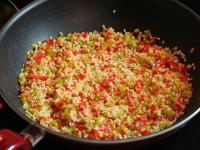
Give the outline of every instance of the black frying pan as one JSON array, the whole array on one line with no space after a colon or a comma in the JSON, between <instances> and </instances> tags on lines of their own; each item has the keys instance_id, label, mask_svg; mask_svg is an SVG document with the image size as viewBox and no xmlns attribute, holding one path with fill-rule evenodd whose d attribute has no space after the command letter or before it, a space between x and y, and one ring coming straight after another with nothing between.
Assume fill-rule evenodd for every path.
<instances>
[{"instance_id":1,"label":"black frying pan","mask_svg":"<svg viewBox=\"0 0 200 150\"><path fill-rule=\"evenodd\" d=\"M36 142L42 137L43 133L46 133L58 139L77 145L85 145L97 148L108 147L113 147L117 148L130 146L131 148L138 147L151 142L156 141L174 132L186 123L200 111L200 71L199 67L200 63L200 43L199 39L200 33L200 17L184 5L174 0L133 0L135 1L127 0L74 0L38 0L27 6L18 13L5 25L0 34L0 92L3 98L16 113L33 126L29 128L21 133L34 144ZM187 57L189 63L194 62L197 67L196 71L192 72L193 94L189 104L185 110L185 114L180 117L173 126L159 132L145 136L123 140L109 141L104 141L90 140L62 134L43 127L37 123L26 117L25 112L18 98L18 84L17 80L20 69L26 58L26 51L31 48L32 44L38 41L46 39L51 35L56 36L61 31L65 33L77 31L91 31L100 29L100 28L103 23L107 26L111 26L117 30L122 31L124 28L129 31L137 27L144 29L151 29L154 35L158 35L162 39L166 41L166 45L171 47L178 46L183 49ZM18 147L30 148L30 144L22 140L22 137L17 137L14 133L7 130L0 130L0 142L4 143L0 145L0 150L2 145L9 146L18 140L18 144L13 147ZM195 47L197 50L192 56L189 52L190 47ZM27 132L32 133L32 135L28 135Z\"/></svg>"}]
</instances>

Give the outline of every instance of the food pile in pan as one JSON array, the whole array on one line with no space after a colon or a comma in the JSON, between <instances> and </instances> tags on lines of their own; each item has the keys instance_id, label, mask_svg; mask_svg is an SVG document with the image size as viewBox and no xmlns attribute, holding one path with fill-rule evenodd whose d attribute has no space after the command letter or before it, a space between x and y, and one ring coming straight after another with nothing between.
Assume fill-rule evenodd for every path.
<instances>
[{"instance_id":1,"label":"food pile in pan","mask_svg":"<svg viewBox=\"0 0 200 150\"><path fill-rule=\"evenodd\" d=\"M19 75L19 80L20 88L19 95L28 116L37 121L44 126L60 132L73 135L84 138L106 140L110 139L114 140L119 139L124 139L146 135L162 130L172 125L177 118L181 115L192 94L192 86L190 82L190 76L188 71L193 67L180 62L178 58L180 55L184 59L184 54L179 51L173 52L168 48L156 44L157 37L153 37L149 31L141 32L137 29L132 32L115 32L113 28L103 26L102 31L85 32L79 33L76 32L65 35L62 33L56 38L51 37L50 39L33 45L33 50L27 52L27 59L23 66Z\"/></svg>"}]
</instances>

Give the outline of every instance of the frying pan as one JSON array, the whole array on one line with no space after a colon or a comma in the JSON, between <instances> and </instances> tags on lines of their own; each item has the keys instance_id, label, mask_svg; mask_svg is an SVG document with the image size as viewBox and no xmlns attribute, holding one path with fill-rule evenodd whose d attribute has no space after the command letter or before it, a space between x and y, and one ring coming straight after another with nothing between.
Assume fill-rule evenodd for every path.
<instances>
[{"instance_id":1,"label":"frying pan","mask_svg":"<svg viewBox=\"0 0 200 150\"><path fill-rule=\"evenodd\" d=\"M15 149L29 149L33 146L46 134L51 136L58 140L80 146L94 148L126 148L124 147L133 148L140 147L146 144L157 141L171 134L179 129L200 111L200 71L199 67L200 63L200 44L199 40L200 32L200 17L191 10L179 2L174 0L136 0L132 1L128 0L78 0L39 0L33 2L20 11L5 25L0 34L0 93L9 106L21 117L25 120L30 123L29 127L22 131L20 135L7 129L0 130L0 149L6 148ZM27 117L18 96L18 75L23 63L26 59L26 51L30 49L33 43L46 39L50 36L56 36L61 31L65 33L87 31L99 30L102 24L110 26L121 32L125 28L128 32L138 27L142 29L151 29L154 35L158 36L165 41L166 45L170 47L179 46L186 55L189 63L195 63L197 69L193 72L191 72L193 88L193 95L183 115L175 122L173 126L159 132L150 135L122 140L111 141L113 140L104 141L92 140L80 138L69 135L56 132L42 126ZM191 47L195 47L196 51L192 54L188 53Z\"/></svg>"}]
</instances>

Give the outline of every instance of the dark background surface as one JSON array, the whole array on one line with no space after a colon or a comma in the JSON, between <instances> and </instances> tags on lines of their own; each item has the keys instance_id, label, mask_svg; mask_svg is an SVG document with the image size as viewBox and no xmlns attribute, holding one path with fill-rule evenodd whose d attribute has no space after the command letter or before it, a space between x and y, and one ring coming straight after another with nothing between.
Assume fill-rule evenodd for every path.
<instances>
[{"instance_id":1,"label":"dark background surface","mask_svg":"<svg viewBox=\"0 0 200 150\"><path fill-rule=\"evenodd\" d=\"M159 149L166 150L200 150L200 114L199 114L194 118L180 130L169 137L161 141L154 144L148 146L148 147L144 148L144 150L155 150ZM3 105L2 109L0 103L0 129L3 128L9 128L13 130L18 132L22 129L28 124L19 117L1 100L0 100L3 104ZM73 149L69 146L71 145L65 146L64 145L64 144L54 140L53 138L47 136L32 150L51 149L57 145L59 150L66 149ZM191 8L197 13L200 14L200 5L198 4L198 0L179 0ZM24 7L26 5L32 1L33 0L13 0L14 3L20 8ZM2 0L0 0L0 5L2 4ZM2 15L2 11L1 13L0 15Z\"/></svg>"}]
</instances>

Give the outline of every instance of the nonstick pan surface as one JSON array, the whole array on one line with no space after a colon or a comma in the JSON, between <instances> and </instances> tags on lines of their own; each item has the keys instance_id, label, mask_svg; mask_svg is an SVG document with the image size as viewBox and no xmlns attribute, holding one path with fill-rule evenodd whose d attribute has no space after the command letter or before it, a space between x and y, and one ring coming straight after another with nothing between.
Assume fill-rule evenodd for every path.
<instances>
[{"instance_id":1,"label":"nonstick pan surface","mask_svg":"<svg viewBox=\"0 0 200 150\"><path fill-rule=\"evenodd\" d=\"M0 34L0 92L3 98L16 113L31 124L57 138L68 142L95 145L117 145L122 144L141 145L147 142L155 141L174 132L186 123L200 111L200 68L199 70L200 46L199 38L200 32L200 19L198 15L182 4L174 0L148 0L138 0L134 1L126 0L120 0L116 1L112 0L98 0L94 1L86 0L85 1L79 0L73 1L75 0L38 0L27 6L18 13L5 25ZM150 29L154 35L158 36L163 40L165 40L166 45L170 47L178 46L186 55L189 63L195 63L197 69L192 73L193 95L190 102L185 110L185 114L180 117L173 126L154 134L131 139L111 141L101 141L78 138L73 136L55 132L40 125L27 117L18 96L18 75L23 63L26 59L26 51L30 49L33 43L46 39L50 36L56 36L61 31L65 33L87 31L99 30L102 24L110 26L120 31L124 29L130 31L138 27L142 30L146 29ZM196 51L192 54L188 53L191 47L195 47Z\"/></svg>"}]
</instances>

